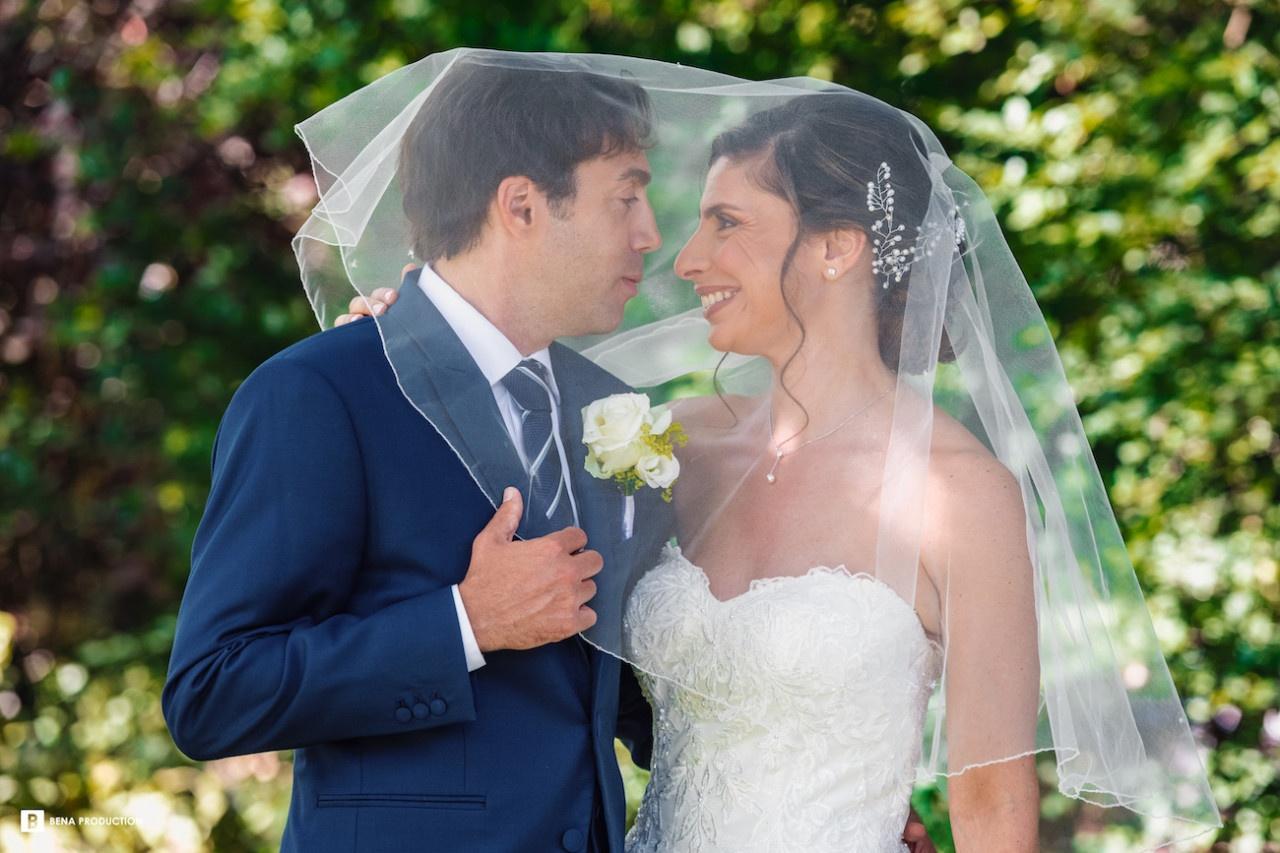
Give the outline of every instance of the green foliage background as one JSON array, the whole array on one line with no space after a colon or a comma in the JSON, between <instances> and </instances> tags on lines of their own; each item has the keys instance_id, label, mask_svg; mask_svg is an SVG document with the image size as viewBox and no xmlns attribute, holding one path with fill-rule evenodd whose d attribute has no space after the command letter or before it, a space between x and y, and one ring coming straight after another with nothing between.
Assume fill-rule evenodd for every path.
<instances>
[{"instance_id":1,"label":"green foliage background","mask_svg":"<svg viewBox=\"0 0 1280 853\"><path fill-rule=\"evenodd\" d=\"M23 849L16 811L36 807L61 815L131 815L137 826L55 829L64 849L270 850L281 832L290 779L288 753L192 765L175 750L164 729L158 698L195 527L208 489L208 458L216 424L236 384L267 356L315 330L287 243L315 198L307 158L291 126L345 94L424 54L459 45L633 54L697 65L751 78L812 74L869 92L922 116L988 194L1052 327L1190 718L1202 743L1225 823L1214 850L1280 851L1280 628L1280 513L1275 500L1280 470L1280 15L1274 2L902 0L877 4L790 0L562 0L501 4L437 0L195 1L0 0L0 754L0 849ZM1132 850L1137 835L1049 793L1043 808L1059 849ZM924 790L917 802L946 846L945 801ZM633 799L644 775L627 771Z\"/></svg>"}]
</instances>

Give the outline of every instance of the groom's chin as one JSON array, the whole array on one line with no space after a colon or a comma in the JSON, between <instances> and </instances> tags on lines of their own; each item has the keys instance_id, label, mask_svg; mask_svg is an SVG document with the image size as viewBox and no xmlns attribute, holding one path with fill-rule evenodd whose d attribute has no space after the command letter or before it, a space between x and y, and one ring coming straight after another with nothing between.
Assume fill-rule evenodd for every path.
<instances>
[{"instance_id":1,"label":"groom's chin","mask_svg":"<svg viewBox=\"0 0 1280 853\"><path fill-rule=\"evenodd\" d=\"M624 316L624 307L603 309L590 318L584 318L580 329L575 332L574 336L589 336L609 334L617 330L621 324Z\"/></svg>"}]
</instances>

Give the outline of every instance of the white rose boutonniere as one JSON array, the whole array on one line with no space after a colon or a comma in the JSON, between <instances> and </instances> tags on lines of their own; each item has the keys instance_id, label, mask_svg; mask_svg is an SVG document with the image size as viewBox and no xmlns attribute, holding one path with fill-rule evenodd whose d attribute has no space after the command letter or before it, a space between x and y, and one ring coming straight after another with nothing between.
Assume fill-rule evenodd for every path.
<instances>
[{"instance_id":1,"label":"white rose boutonniere","mask_svg":"<svg viewBox=\"0 0 1280 853\"><path fill-rule=\"evenodd\" d=\"M680 467L674 453L675 447L685 445L687 438L681 425L673 420L669 409L665 406L652 407L647 394L625 393L598 399L583 410L583 442L589 448L584 468L595 478L615 480L628 496L645 486L662 490L663 499L670 502L672 485L679 475Z\"/></svg>"}]
</instances>

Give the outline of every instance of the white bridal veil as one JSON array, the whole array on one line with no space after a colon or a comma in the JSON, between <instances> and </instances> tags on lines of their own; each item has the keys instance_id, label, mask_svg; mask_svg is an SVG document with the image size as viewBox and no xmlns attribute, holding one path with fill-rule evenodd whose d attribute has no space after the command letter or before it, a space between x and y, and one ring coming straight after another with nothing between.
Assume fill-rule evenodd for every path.
<instances>
[{"instance_id":1,"label":"white bridal veil","mask_svg":"<svg viewBox=\"0 0 1280 853\"><path fill-rule=\"evenodd\" d=\"M715 539L746 523L768 531L770 574L800 574L814 565L839 566L871 575L933 624L943 660L922 736L922 779L1033 753L1053 753L1058 790L1070 797L1141 813L1172 840L1220 825L1200 756L1169 674L1048 327L981 191L951 160L925 123L868 95L810 78L752 82L682 66L624 57L457 50L426 57L348 96L297 126L311 156L321 198L294 242L305 287L321 325L327 327L353 296L397 283L414 244L402 187L401 143L424 111L451 86L535 74L549 87L573 76L603 108L644 133L653 174L649 195L665 240L616 333L564 342L630 385L655 395L701 396L689 413L684 482L676 484L680 544L686 553L713 555ZM849 334L875 334L874 361L848 373L882 382L885 391L864 414L843 407L844 388L800 401L815 428L785 445L786 459L776 459L769 395L785 393L806 362L777 371L762 357L716 351L697 294L672 268L683 243L699 228L702 185L714 157L757 161L760 183L800 210L797 240L825 228L856 228L869 237L860 315L846 318ZM946 452L990 460L993 480L1008 483L1017 521L998 514L983 535L1009 544L1007 566L950 565L934 511L940 457ZM413 370L432 342L385 318L377 322L405 395L440 429L429 396L471 393L444 383L422 387ZM620 601L602 602L589 641L627 660ZM496 506L502 484L487 476L484 447L454 446ZM777 286L798 305L809 282L784 265ZM630 576L601 593L623 597L648 566L609 566ZM448 121L438 118L418 128L448 141ZM575 99L563 108L589 113L590 106Z\"/></svg>"}]
</instances>

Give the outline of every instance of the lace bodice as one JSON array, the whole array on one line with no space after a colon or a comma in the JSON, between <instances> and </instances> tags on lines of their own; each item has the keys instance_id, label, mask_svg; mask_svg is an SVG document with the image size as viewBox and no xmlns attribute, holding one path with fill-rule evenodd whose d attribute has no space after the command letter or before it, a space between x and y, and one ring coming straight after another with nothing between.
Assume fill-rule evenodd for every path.
<instances>
[{"instance_id":1,"label":"lace bodice","mask_svg":"<svg viewBox=\"0 0 1280 853\"><path fill-rule=\"evenodd\" d=\"M628 853L683 851L841 851L845 853L899 853L920 746L925 706L939 667L939 648L927 638L913 610L887 586L868 575L819 566L805 575L754 581L745 593L722 603L711 594L706 574L669 546L656 567L641 579L628 604L625 622L628 656L642 668L671 678L639 673L641 684L655 711L655 738L651 780L627 843Z\"/></svg>"}]
</instances>

